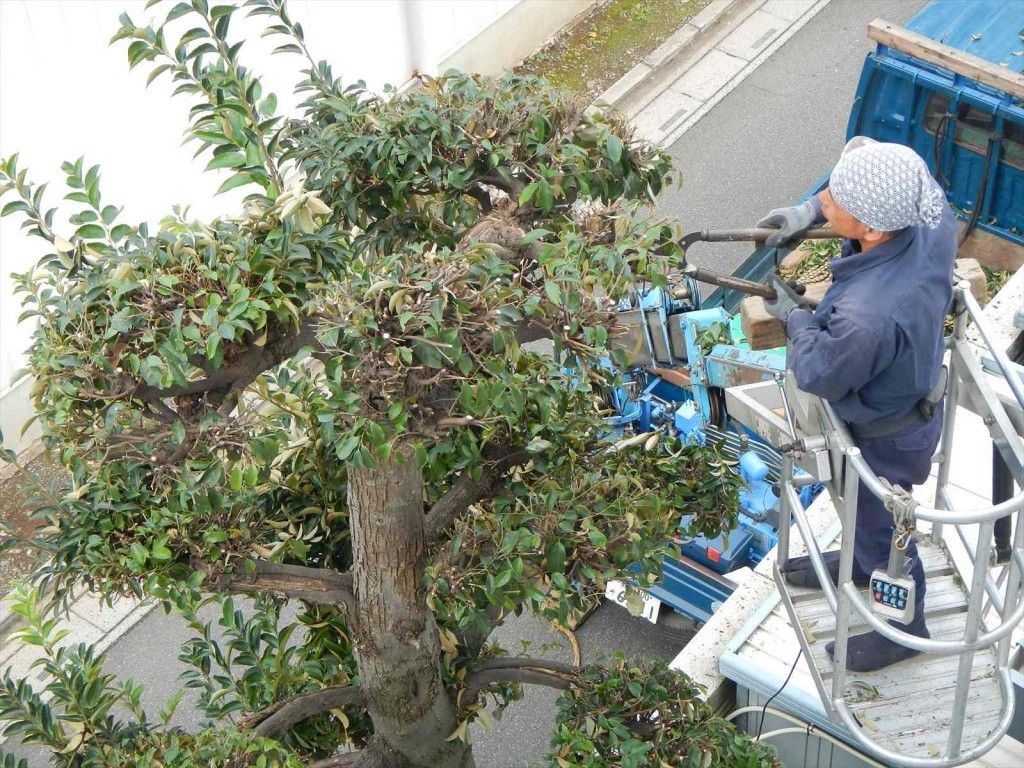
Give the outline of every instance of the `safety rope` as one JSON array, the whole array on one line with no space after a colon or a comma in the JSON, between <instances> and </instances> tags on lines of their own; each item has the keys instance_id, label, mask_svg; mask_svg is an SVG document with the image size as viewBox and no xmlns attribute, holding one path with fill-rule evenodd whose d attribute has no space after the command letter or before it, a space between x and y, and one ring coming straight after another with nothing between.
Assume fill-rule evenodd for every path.
<instances>
[{"instance_id":1,"label":"safety rope","mask_svg":"<svg viewBox=\"0 0 1024 768\"><path fill-rule=\"evenodd\" d=\"M910 543L911 535L914 529L915 511L919 504L905 488L879 476L880 482L887 492L883 502L886 509L893 515L894 523L894 543L898 550L905 550Z\"/></svg>"}]
</instances>

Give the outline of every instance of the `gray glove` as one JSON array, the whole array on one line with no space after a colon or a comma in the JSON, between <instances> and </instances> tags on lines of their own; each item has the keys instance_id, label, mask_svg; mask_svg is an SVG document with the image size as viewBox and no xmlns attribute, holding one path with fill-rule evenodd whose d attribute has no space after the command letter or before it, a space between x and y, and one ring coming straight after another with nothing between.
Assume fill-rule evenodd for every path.
<instances>
[{"instance_id":1,"label":"gray glove","mask_svg":"<svg viewBox=\"0 0 1024 768\"><path fill-rule=\"evenodd\" d=\"M791 244L790 240L806 231L814 224L818 217L818 212L810 200L795 206L774 209L757 223L757 227L772 227L779 228L777 232L768 237L765 244L771 247L783 247Z\"/></svg>"},{"instance_id":2,"label":"gray glove","mask_svg":"<svg viewBox=\"0 0 1024 768\"><path fill-rule=\"evenodd\" d=\"M784 326L788 324L789 317L795 311L809 308L806 302L793 287L776 275L771 275L770 286L776 291L777 297L775 301L764 300L765 309L768 313L782 322Z\"/></svg>"}]
</instances>

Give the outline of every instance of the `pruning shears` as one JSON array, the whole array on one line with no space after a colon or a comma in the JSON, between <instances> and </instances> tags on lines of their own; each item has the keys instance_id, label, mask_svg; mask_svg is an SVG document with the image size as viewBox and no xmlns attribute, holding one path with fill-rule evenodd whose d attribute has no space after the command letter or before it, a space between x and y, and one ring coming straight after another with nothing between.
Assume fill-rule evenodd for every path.
<instances>
[{"instance_id":1,"label":"pruning shears","mask_svg":"<svg viewBox=\"0 0 1024 768\"><path fill-rule=\"evenodd\" d=\"M735 230L702 230L689 233L683 236L678 242L682 249L682 260L683 274L697 281L707 283L774 301L777 297L775 290L768 285L700 268L687 263L686 256L689 247L697 242L738 242L749 241L762 243L778 230L770 228L754 228ZM800 241L814 239L833 239L840 235L831 227L820 227L808 230L794 239ZM803 295L807 287L797 283L794 288L798 294ZM812 307L817 305L816 301L808 299L807 304Z\"/></svg>"}]
</instances>

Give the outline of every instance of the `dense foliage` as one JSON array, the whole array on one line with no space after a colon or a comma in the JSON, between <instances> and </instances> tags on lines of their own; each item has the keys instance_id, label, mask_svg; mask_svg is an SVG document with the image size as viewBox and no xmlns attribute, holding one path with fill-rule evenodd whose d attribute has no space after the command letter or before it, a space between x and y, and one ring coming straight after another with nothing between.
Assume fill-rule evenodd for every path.
<instances>
[{"instance_id":1,"label":"dense foliage","mask_svg":"<svg viewBox=\"0 0 1024 768\"><path fill-rule=\"evenodd\" d=\"M78 583L107 595L146 594L179 611L196 633L180 655L192 668L185 681L216 730L188 736L140 709L138 688L109 678L88 646L64 651L32 592L22 596L23 641L42 647L52 702L9 677L0 687L0 716L29 742L50 746L55 766L169 765L428 765L440 758L413 755L390 730L389 711L451 724L423 754L441 755L484 710L486 692L507 703L525 681L565 688L553 758L560 766L700 765L692 759L746 766L759 749L709 718L686 679L676 673L561 669L522 658L502 660L486 638L505 616L527 610L564 624L632 564L653 579L683 510L697 513L692 529L714 535L735 516L738 479L714 447L685 446L669 438L608 442L602 393L616 378L608 364L615 302L641 281L665 286L674 248L672 228L636 214L668 180L668 159L634 139L620 119L585 110L531 77L421 76L418 89L375 95L335 79L328 64L313 61L282 0L250 0L240 6L168 1L164 24L140 27L125 15L115 40L127 40L129 64L152 63L150 81L168 75L193 102L187 134L226 179L220 189L250 188L243 213L203 224L178 209L156 229L121 221L121 210L101 197L99 169L80 160L64 164L73 230L63 230L14 156L0 164L0 194L14 193L1 214L22 214L28 231L52 244L52 252L17 283L38 326L29 357L46 446L71 472L72 490L40 506L41 583L62 601ZM277 51L307 57L301 118L282 118L228 34L232 18L242 13L269 18L268 33L288 37ZM393 521L396 502L420 510L385 563L365 557L368 520ZM427 659L414 673L439 680L431 713L418 711L424 691L373 671L397 648ZM673 707L679 717L624 718L623 701L643 703L638 712ZM429 618L394 622L387 611L404 600ZM261 594L251 615L238 610L229 593ZM375 582L392 576L409 587L400 600ZM382 490L391 476L407 491L397 501ZM602 719L599 729L578 720L581 706ZM552 338L554 355L524 343ZM355 486L381 490L376 507ZM115 703L129 711L128 721L111 714Z\"/></svg>"}]
</instances>

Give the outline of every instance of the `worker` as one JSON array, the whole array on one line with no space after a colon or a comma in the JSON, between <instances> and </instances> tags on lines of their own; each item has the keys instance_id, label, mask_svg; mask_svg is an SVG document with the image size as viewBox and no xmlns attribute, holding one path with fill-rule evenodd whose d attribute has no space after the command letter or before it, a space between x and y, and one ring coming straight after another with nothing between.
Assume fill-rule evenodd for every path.
<instances>
[{"instance_id":1,"label":"worker","mask_svg":"<svg viewBox=\"0 0 1024 768\"><path fill-rule=\"evenodd\" d=\"M856 137L847 144L830 177L828 186L819 196L794 207L774 210L757 225L779 227L767 244L779 246L825 218L844 239L840 257L830 263L833 281L816 311L810 311L804 299L777 276L771 280L779 298L766 304L766 310L784 324L789 342L787 362L800 389L825 399L846 423L867 464L877 476L908 490L926 480L942 426L944 321L951 304L957 229L954 215L923 160L909 147ZM887 568L895 521L882 502L861 483L858 490L853 575L855 585L866 586L873 570ZM916 651L871 632L849 638L845 663L848 670L862 672L876 670L917 655ZM926 588L923 567L912 540L905 553L916 588L914 614L909 624L889 623L914 637L929 638L923 607ZM806 558L798 558L787 569L786 580L798 586L819 586ZM827 553L826 564L833 583L838 580L838 553ZM834 657L834 643L826 645L830 657Z\"/></svg>"}]
</instances>

